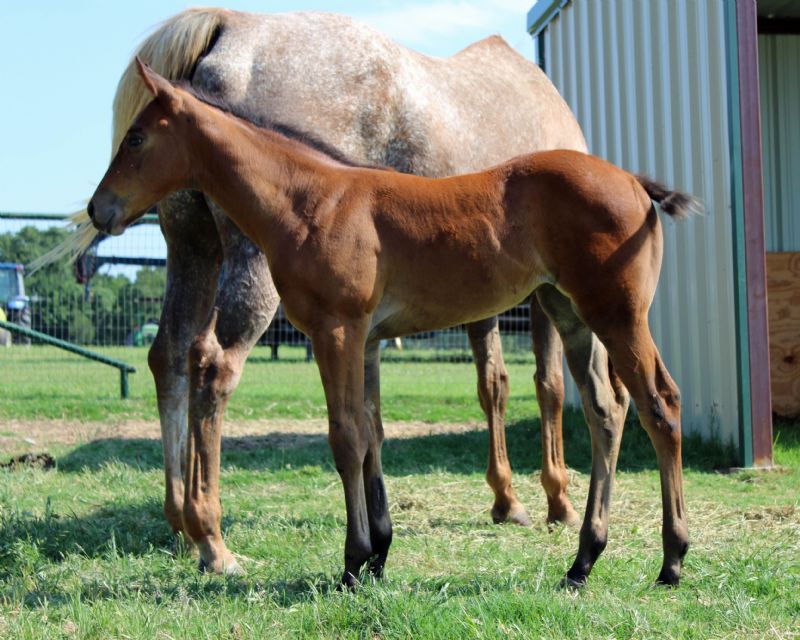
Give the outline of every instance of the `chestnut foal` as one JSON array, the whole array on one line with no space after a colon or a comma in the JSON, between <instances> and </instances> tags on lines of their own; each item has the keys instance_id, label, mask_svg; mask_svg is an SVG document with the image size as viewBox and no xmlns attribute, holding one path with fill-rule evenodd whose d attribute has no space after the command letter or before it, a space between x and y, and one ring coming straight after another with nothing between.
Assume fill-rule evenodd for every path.
<instances>
[{"instance_id":1,"label":"chestnut foal","mask_svg":"<svg viewBox=\"0 0 800 640\"><path fill-rule=\"evenodd\" d=\"M664 559L658 582L677 585L688 542L682 485L680 395L651 338L647 315L658 279L662 257L662 232L653 199L671 216L683 217L692 204L691 198L624 171L600 159L573 151L553 151L518 157L483 172L443 179L430 179L378 169L348 166L272 130L259 128L206 103L188 91L174 86L137 60L140 74L154 98L130 129L87 208L97 229L118 235L154 203L177 189L193 188L208 194L264 252L290 321L311 337L327 400L330 447L344 486L347 518L343 583L353 587L365 562L374 575L381 574L393 536L381 465L382 429L379 392L379 340L489 317L520 302L534 291L561 334L570 366L584 392L613 400L602 404L584 396L584 407L611 406L612 411L590 420L593 455L589 495L577 556L563 583L581 586L606 543L611 489L630 391L658 457L662 490ZM219 534L218 468L205 421L189 434L184 513L185 529L199 547L203 560L220 570L236 565ZM228 386L234 373L222 356L205 370L215 385ZM214 319L200 341L214 342ZM216 344L203 344L204 353L223 353ZM578 367L588 356L591 367ZM595 349L597 339L608 349Z\"/></svg>"}]
</instances>

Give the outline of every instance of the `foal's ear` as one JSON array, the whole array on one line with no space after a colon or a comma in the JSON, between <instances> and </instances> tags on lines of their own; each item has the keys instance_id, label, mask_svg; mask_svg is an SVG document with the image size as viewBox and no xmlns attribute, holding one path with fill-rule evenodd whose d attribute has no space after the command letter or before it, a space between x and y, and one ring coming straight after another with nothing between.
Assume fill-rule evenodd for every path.
<instances>
[{"instance_id":1,"label":"foal's ear","mask_svg":"<svg viewBox=\"0 0 800 640\"><path fill-rule=\"evenodd\" d=\"M150 93L157 99L165 102L173 106L177 105L179 101L174 88L172 84L153 70L137 56L135 59L138 73Z\"/></svg>"}]
</instances>

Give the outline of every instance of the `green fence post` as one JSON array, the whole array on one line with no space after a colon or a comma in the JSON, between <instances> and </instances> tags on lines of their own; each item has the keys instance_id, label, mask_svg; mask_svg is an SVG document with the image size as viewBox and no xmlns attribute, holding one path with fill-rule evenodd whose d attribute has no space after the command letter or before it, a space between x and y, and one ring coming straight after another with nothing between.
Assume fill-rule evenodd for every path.
<instances>
[{"instance_id":1,"label":"green fence post","mask_svg":"<svg viewBox=\"0 0 800 640\"><path fill-rule=\"evenodd\" d=\"M35 339L81 356L119 369L121 377L120 385L122 398L127 398L129 390L128 381L128 373L136 373L135 367L124 362L89 350L80 346L10 322L0 320L0 327L13 332Z\"/></svg>"},{"instance_id":2,"label":"green fence post","mask_svg":"<svg viewBox=\"0 0 800 640\"><path fill-rule=\"evenodd\" d=\"M128 369L124 368L120 368L120 383L121 399L127 399L129 396Z\"/></svg>"}]
</instances>

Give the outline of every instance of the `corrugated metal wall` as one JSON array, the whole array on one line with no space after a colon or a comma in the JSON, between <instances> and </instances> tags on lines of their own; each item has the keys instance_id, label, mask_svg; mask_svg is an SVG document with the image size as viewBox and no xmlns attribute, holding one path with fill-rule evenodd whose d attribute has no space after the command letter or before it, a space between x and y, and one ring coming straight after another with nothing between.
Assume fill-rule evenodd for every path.
<instances>
[{"instance_id":1,"label":"corrugated metal wall","mask_svg":"<svg viewBox=\"0 0 800 640\"><path fill-rule=\"evenodd\" d=\"M701 197L709 214L676 224L663 218L666 248L660 283L650 318L654 336L665 362L682 390L684 432L698 431L738 445L739 433L732 218L724 0L576 0L568 4L545 30L544 55L546 70L582 124L591 151L631 171L645 173Z\"/></svg>"},{"instance_id":2,"label":"corrugated metal wall","mask_svg":"<svg viewBox=\"0 0 800 640\"><path fill-rule=\"evenodd\" d=\"M797 194L800 183L800 35L760 35L758 40L759 50L759 70L761 90L762 135L764 186L764 204L766 243L767 251L800 251L800 199Z\"/></svg>"}]
</instances>

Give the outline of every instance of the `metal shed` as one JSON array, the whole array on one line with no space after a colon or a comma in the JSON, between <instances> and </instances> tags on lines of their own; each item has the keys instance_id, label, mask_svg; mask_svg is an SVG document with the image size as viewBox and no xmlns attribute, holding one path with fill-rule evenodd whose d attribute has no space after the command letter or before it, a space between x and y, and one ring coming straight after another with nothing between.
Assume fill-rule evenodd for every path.
<instances>
[{"instance_id":1,"label":"metal shed","mask_svg":"<svg viewBox=\"0 0 800 640\"><path fill-rule=\"evenodd\" d=\"M743 466L772 464L772 425L765 269L765 227L759 97L765 100L766 221L769 244L800 251L799 203L786 193L799 178L800 145L774 147L785 142L800 142L797 71L800 66L798 40L774 41L766 26L796 24L800 2L775 0L538 0L528 14L528 30L537 42L538 61L571 106L584 129L591 152L632 171L647 174L701 197L708 215L679 223L664 220L665 253L660 284L651 313L652 330L666 363L683 392L683 429L734 444ZM759 91L759 48L764 81ZM794 71L793 86L785 79Z\"/></svg>"}]
</instances>

